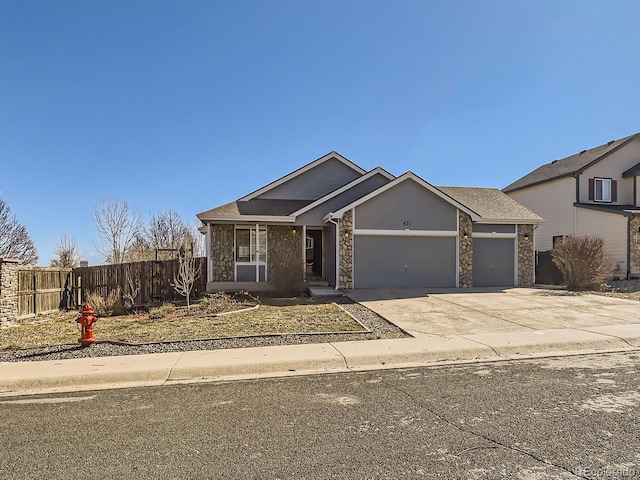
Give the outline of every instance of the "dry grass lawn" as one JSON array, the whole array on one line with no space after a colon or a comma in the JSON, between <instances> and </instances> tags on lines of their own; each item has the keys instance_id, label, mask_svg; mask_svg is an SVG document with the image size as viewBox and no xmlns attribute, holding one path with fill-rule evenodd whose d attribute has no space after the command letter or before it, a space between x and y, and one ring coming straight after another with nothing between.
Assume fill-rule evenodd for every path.
<instances>
[{"instance_id":1,"label":"dry grass lawn","mask_svg":"<svg viewBox=\"0 0 640 480\"><path fill-rule=\"evenodd\" d=\"M197 304L192 307L191 315L187 315L185 307L164 306L147 313L106 317L100 317L94 328L94 334L98 340L112 340L133 343L140 343L272 334L331 332L361 332L365 330L346 311L334 303L317 303L305 301L274 301L260 305L254 309L219 315L212 313L209 305ZM0 350L30 348L66 344L76 344L79 337L78 325L75 320L80 315L76 312L53 314L0 330Z\"/></svg>"}]
</instances>

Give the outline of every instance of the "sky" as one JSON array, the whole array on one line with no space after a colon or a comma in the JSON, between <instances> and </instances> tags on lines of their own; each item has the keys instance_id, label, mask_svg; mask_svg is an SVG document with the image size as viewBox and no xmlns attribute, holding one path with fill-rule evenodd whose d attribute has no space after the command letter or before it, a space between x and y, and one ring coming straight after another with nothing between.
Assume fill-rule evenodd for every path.
<instances>
[{"instance_id":1,"label":"sky","mask_svg":"<svg viewBox=\"0 0 640 480\"><path fill-rule=\"evenodd\" d=\"M195 214L236 199L334 150L367 170L380 166L397 176L411 170L433 185L504 187L540 165L640 131L640 64L638 60L640 3L635 0L444 0L346 0L128 1L1 0L0 5L0 195L35 242L41 265L48 265L61 235L72 236L91 265L102 264L93 214L104 202L123 201L146 218L171 209L195 225Z\"/></svg>"}]
</instances>

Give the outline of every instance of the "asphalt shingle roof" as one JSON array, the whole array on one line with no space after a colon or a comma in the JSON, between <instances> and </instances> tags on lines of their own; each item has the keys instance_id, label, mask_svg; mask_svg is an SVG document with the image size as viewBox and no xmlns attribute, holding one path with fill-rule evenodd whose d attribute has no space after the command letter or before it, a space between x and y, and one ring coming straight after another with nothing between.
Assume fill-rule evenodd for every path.
<instances>
[{"instance_id":1,"label":"asphalt shingle roof","mask_svg":"<svg viewBox=\"0 0 640 480\"><path fill-rule=\"evenodd\" d=\"M501 190L494 188L460 187L439 186L438 189L458 202L464 205L479 215L484 220L488 219L493 220L503 220L529 222L538 222L543 221L543 219L505 194Z\"/></svg>"},{"instance_id":2,"label":"asphalt shingle roof","mask_svg":"<svg viewBox=\"0 0 640 480\"><path fill-rule=\"evenodd\" d=\"M249 201L234 201L204 212L199 213L197 217L227 216L250 215L285 216L302 208L314 200L290 200L268 199L253 199Z\"/></svg>"},{"instance_id":3,"label":"asphalt shingle roof","mask_svg":"<svg viewBox=\"0 0 640 480\"><path fill-rule=\"evenodd\" d=\"M589 150L584 150L581 152L559 160L555 160L536 169L503 189L504 192L509 192L521 189L533 185L566 176L572 175L587 166L593 162L597 161L623 145L639 134L635 134L618 140L612 141Z\"/></svg>"}]
</instances>

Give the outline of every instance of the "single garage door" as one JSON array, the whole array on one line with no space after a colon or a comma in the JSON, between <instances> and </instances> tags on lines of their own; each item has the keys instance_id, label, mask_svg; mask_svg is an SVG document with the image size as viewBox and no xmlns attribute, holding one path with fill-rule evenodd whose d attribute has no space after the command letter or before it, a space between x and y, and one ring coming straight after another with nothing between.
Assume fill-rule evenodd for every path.
<instances>
[{"instance_id":1,"label":"single garage door","mask_svg":"<svg viewBox=\"0 0 640 480\"><path fill-rule=\"evenodd\" d=\"M514 286L514 265L515 243L514 239L473 238L473 286L479 287L484 286Z\"/></svg>"},{"instance_id":2,"label":"single garage door","mask_svg":"<svg viewBox=\"0 0 640 480\"><path fill-rule=\"evenodd\" d=\"M392 236L383 236L355 235L354 240L354 288L400 288L423 287L456 287L456 237Z\"/></svg>"}]
</instances>

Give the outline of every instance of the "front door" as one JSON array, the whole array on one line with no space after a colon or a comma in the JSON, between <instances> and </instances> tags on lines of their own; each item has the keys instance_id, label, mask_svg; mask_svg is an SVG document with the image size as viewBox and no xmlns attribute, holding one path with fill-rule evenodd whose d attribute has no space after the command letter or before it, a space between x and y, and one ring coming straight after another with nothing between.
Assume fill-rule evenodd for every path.
<instances>
[{"instance_id":1,"label":"front door","mask_svg":"<svg viewBox=\"0 0 640 480\"><path fill-rule=\"evenodd\" d=\"M321 280L323 277L323 255L322 248L323 240L322 229L314 229L306 228L305 254L306 274L307 280Z\"/></svg>"}]
</instances>

